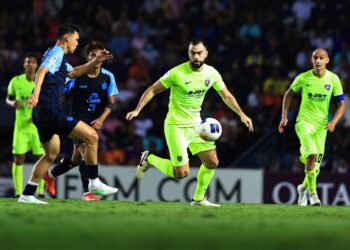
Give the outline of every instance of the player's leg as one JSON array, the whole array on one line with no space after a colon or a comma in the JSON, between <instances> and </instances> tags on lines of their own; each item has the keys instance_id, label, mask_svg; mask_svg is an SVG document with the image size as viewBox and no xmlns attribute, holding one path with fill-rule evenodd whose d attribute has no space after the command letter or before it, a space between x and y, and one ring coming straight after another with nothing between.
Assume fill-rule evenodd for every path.
<instances>
[{"instance_id":1,"label":"player's leg","mask_svg":"<svg viewBox=\"0 0 350 250\"><path fill-rule=\"evenodd\" d=\"M30 144L30 138L28 138L27 134L23 132L18 129L15 129L14 132L12 153L14 157L14 161L12 167L12 174L15 192L15 195L18 196L22 194L23 188L23 165L25 161L25 154L31 149Z\"/></svg>"},{"instance_id":2,"label":"player's leg","mask_svg":"<svg viewBox=\"0 0 350 250\"><path fill-rule=\"evenodd\" d=\"M205 193L212 179L215 174L215 169L216 169L218 165L218 161L217 154L215 149L212 149L212 150L201 152L197 154L200 159L201 159L202 163L202 164L199 169L197 177L197 184L195 192L193 198L195 201L199 201L203 199L205 195Z\"/></svg>"},{"instance_id":3,"label":"player's leg","mask_svg":"<svg viewBox=\"0 0 350 250\"><path fill-rule=\"evenodd\" d=\"M61 159L60 162L55 165L55 166L48 170L44 177L45 181L45 187L50 196L54 198L56 195L55 178L67 172L73 168L78 165L81 160L81 156L79 152L76 150L76 146L74 143L73 154L69 155Z\"/></svg>"},{"instance_id":4,"label":"player's leg","mask_svg":"<svg viewBox=\"0 0 350 250\"><path fill-rule=\"evenodd\" d=\"M142 153L140 162L137 168L136 175L138 179L143 179L146 172L150 167L154 166L165 175L174 178L181 179L185 177L189 174L189 170L187 148L189 144L189 140L187 140L187 128L181 128L177 126L165 124L164 128L165 136L170 155L171 160L159 157L146 151Z\"/></svg>"},{"instance_id":5,"label":"player's leg","mask_svg":"<svg viewBox=\"0 0 350 250\"><path fill-rule=\"evenodd\" d=\"M33 154L34 160L36 162L43 156L44 152L44 150L40 142L39 136L36 127L35 130L32 131L30 145L31 143L31 150ZM43 179L39 182L37 190L37 194L39 198L44 198L44 194L45 180Z\"/></svg>"},{"instance_id":6,"label":"player's leg","mask_svg":"<svg viewBox=\"0 0 350 250\"><path fill-rule=\"evenodd\" d=\"M69 134L69 138L76 140L79 140L85 143L85 149L83 157L85 160L87 166L89 182L89 190L94 194L101 195L105 195L107 196L115 194L118 190L118 189L106 185L101 182L98 177L97 153L98 147L98 136L96 131L90 126L80 121Z\"/></svg>"},{"instance_id":7,"label":"player's leg","mask_svg":"<svg viewBox=\"0 0 350 250\"><path fill-rule=\"evenodd\" d=\"M202 163L198 171L197 178L197 184L193 199L192 205L215 206L221 206L210 202L205 198L205 193L212 180L212 179L215 174L215 170L218 166L219 162L217 155L215 143L211 142L205 141L200 138L196 129L193 129L193 138L191 143L188 147L193 155L197 155L200 159Z\"/></svg>"},{"instance_id":8,"label":"player's leg","mask_svg":"<svg viewBox=\"0 0 350 250\"><path fill-rule=\"evenodd\" d=\"M12 175L15 193L15 196L18 197L22 194L23 188L23 165L25 161L25 154L21 154L19 155L14 155L14 161L12 167Z\"/></svg>"},{"instance_id":9,"label":"player's leg","mask_svg":"<svg viewBox=\"0 0 350 250\"><path fill-rule=\"evenodd\" d=\"M316 173L315 164L316 160L317 150L314 139L311 135L315 133L315 126L305 122L301 122L296 123L295 128L298 137L300 141L300 158L301 162L305 164L305 177L303 183L298 186L297 189L299 195L298 200L298 205L302 206L306 206L307 204L308 193L311 194L316 192Z\"/></svg>"},{"instance_id":10,"label":"player's leg","mask_svg":"<svg viewBox=\"0 0 350 250\"><path fill-rule=\"evenodd\" d=\"M315 142L317 150L317 155L315 155L314 160L314 166L313 170L312 167L310 168L313 174L312 183L312 191L310 191L310 204L314 206L322 205L321 204L321 202L317 194L316 188L317 186L317 178L320 172L320 167L323 159L324 153L325 144L327 132L327 130L322 127L321 127L313 134L313 138ZM310 179L309 182L310 184Z\"/></svg>"},{"instance_id":11,"label":"player's leg","mask_svg":"<svg viewBox=\"0 0 350 250\"><path fill-rule=\"evenodd\" d=\"M44 191L45 185L45 181L43 178L38 184L37 192L37 196L40 198L44 198ZM36 162L42 157L42 153L41 155L34 155L34 161Z\"/></svg>"},{"instance_id":12,"label":"player's leg","mask_svg":"<svg viewBox=\"0 0 350 250\"><path fill-rule=\"evenodd\" d=\"M39 159L33 168L31 177L23 192L18 201L20 202L27 203L46 204L48 203L35 199L34 195L36 191L39 182L43 178L49 167L53 162L56 158L59 153L60 149L60 141L59 136L55 134L51 138L51 139L46 142L42 143L45 152L43 156Z\"/></svg>"},{"instance_id":13,"label":"player's leg","mask_svg":"<svg viewBox=\"0 0 350 250\"><path fill-rule=\"evenodd\" d=\"M87 201L98 201L101 199L100 198L93 194L89 192L88 183L89 185L88 170L84 159L81 159L79 165L79 170L82 184L83 190L83 195L82 200ZM75 151L79 152L78 155L83 155L85 151L85 145L83 142L75 147Z\"/></svg>"}]
</instances>

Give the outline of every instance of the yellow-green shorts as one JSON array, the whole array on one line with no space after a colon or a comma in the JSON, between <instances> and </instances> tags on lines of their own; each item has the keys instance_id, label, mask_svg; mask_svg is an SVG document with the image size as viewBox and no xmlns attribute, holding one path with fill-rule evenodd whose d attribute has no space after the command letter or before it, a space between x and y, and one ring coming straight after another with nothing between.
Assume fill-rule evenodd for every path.
<instances>
[{"instance_id":1,"label":"yellow-green shorts","mask_svg":"<svg viewBox=\"0 0 350 250\"><path fill-rule=\"evenodd\" d=\"M182 166L189 161L187 150L188 147L193 156L197 154L197 153L213 149L217 148L216 147L214 142L205 141L199 137L197 126L186 127L182 127L178 125L173 125L165 124L164 129L166 140L168 147L171 161L173 166Z\"/></svg>"},{"instance_id":2,"label":"yellow-green shorts","mask_svg":"<svg viewBox=\"0 0 350 250\"><path fill-rule=\"evenodd\" d=\"M295 124L295 129L301 145L300 148L300 154L301 152L300 158L301 162L305 164L307 157L313 154L316 154L317 158L316 162L316 166L319 167L322 161L324 154L325 145L327 130L324 126L317 126L304 121L300 121Z\"/></svg>"},{"instance_id":3,"label":"yellow-green shorts","mask_svg":"<svg viewBox=\"0 0 350 250\"><path fill-rule=\"evenodd\" d=\"M40 142L39 136L37 130L25 131L20 131L19 129L15 129L14 133L12 154L17 155L21 155L31 151L33 155L41 155L45 152L44 151Z\"/></svg>"}]
</instances>

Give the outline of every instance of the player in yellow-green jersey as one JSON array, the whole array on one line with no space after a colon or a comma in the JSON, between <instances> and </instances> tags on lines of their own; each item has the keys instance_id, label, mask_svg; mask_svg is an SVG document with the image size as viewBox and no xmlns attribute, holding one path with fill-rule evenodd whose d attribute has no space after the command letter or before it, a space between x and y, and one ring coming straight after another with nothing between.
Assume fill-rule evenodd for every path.
<instances>
[{"instance_id":1,"label":"player in yellow-green jersey","mask_svg":"<svg viewBox=\"0 0 350 250\"><path fill-rule=\"evenodd\" d=\"M212 87L216 90L227 106L240 116L241 120L249 129L249 131L253 131L253 127L251 119L244 114L235 98L227 88L220 75L213 67L204 63L208 53L207 49L202 40L196 39L190 42L188 51L189 61L174 67L145 91L135 109L127 114L126 119L131 120L136 117L143 108L155 95L164 91L170 89L170 97L169 108L164 127L165 136L170 155L170 160L161 158L146 151L142 153L140 162L138 166L136 174L138 179L142 179L148 169L152 166L158 168L161 172L170 177L177 179L183 179L189 175L189 160L187 152L188 147L192 154L197 156L201 159L202 164L198 172L196 189L191 205L210 206L220 206L210 202L205 198L205 193L214 175L219 162L218 160L215 143L202 140L198 135L197 128L201 120L200 115L201 108L206 92Z\"/></svg>"},{"instance_id":2,"label":"player in yellow-green jersey","mask_svg":"<svg viewBox=\"0 0 350 250\"><path fill-rule=\"evenodd\" d=\"M12 152L14 156L14 160L12 168L12 174L15 192L16 197L23 193L23 165L25 161L25 154L31 150L36 162L44 152L40 142L37 129L32 120L32 108L28 105L25 104L27 100L31 95L34 88L34 81L36 70L38 67L38 60L35 54L29 53L25 55L23 65L25 73L14 77L11 80L8 87L8 94L6 100L8 105L16 109L16 118L14 127L13 144ZM43 196L44 188L44 180L39 184L38 193L39 196Z\"/></svg>"},{"instance_id":3,"label":"player in yellow-green jersey","mask_svg":"<svg viewBox=\"0 0 350 250\"><path fill-rule=\"evenodd\" d=\"M337 75L326 69L329 60L328 53L323 49L316 49L312 54L311 61L313 65L313 69L305 72L298 75L284 95L282 111L282 117L278 128L280 133L284 133L284 128L288 122L287 116L291 101L294 93L301 93L301 102L298 115L296 120L295 129L300 142L300 161L305 164L305 177L303 183L297 186L298 196L298 205L303 206L307 206L309 197L310 205L316 206L321 204L316 191L316 180L320 171L320 167L324 154L324 150L327 131L333 132L336 125L345 112L345 108L344 97L341 83ZM331 121L328 121L328 117L330 102L333 97L337 104L337 109Z\"/></svg>"}]
</instances>

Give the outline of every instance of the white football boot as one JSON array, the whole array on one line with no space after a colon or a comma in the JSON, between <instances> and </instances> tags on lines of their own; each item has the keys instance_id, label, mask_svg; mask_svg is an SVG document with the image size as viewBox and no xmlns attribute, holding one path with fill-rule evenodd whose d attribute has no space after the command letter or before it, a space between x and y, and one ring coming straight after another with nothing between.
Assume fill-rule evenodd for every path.
<instances>
[{"instance_id":1,"label":"white football boot","mask_svg":"<svg viewBox=\"0 0 350 250\"><path fill-rule=\"evenodd\" d=\"M191 203L191 206L206 206L217 207L221 207L221 205L217 204L215 204L211 202L206 198L208 197L204 197L201 201L194 201L194 199Z\"/></svg>"},{"instance_id":2,"label":"white football boot","mask_svg":"<svg viewBox=\"0 0 350 250\"><path fill-rule=\"evenodd\" d=\"M307 206L308 200L308 195L307 188L305 188L304 189L303 184L301 184L297 186L298 196L298 206Z\"/></svg>"},{"instance_id":3,"label":"white football boot","mask_svg":"<svg viewBox=\"0 0 350 250\"><path fill-rule=\"evenodd\" d=\"M89 192L95 195L101 195L105 197L113 195L118 192L118 188L112 187L107 185L103 183L99 180L98 179L97 183L92 184L91 181L88 186Z\"/></svg>"},{"instance_id":4,"label":"white football boot","mask_svg":"<svg viewBox=\"0 0 350 250\"><path fill-rule=\"evenodd\" d=\"M141 159L137 167L136 174L137 179L142 180L144 178L145 174L147 171L147 170L152 166L148 164L147 160L148 154L149 156L149 151L143 151L141 155Z\"/></svg>"},{"instance_id":5,"label":"white football boot","mask_svg":"<svg viewBox=\"0 0 350 250\"><path fill-rule=\"evenodd\" d=\"M18 203L22 203L35 204L40 204L44 205L48 204L48 202L42 201L36 198L34 197L36 196L26 195L22 195L24 194L20 195L19 200L18 198Z\"/></svg>"},{"instance_id":6,"label":"white football boot","mask_svg":"<svg viewBox=\"0 0 350 250\"><path fill-rule=\"evenodd\" d=\"M317 193L312 193L314 194L310 194L309 199L310 201L310 205L313 206L320 206L321 204L321 202L319 198L318 197Z\"/></svg>"}]
</instances>

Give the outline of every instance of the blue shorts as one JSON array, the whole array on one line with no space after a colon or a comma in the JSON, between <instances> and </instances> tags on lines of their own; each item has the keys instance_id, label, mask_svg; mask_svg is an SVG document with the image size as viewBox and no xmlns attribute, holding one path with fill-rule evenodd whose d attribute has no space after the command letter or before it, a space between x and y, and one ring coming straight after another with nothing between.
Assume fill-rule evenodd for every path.
<instances>
[{"instance_id":1,"label":"blue shorts","mask_svg":"<svg viewBox=\"0 0 350 250\"><path fill-rule=\"evenodd\" d=\"M41 142L46 142L50 140L55 133L61 137L59 138L66 138L71 132L77 124L80 121L71 116L67 116L64 112L60 107L42 106L38 106L33 109L33 115L32 113L33 122L36 126L38 130L39 136Z\"/></svg>"}]
</instances>

